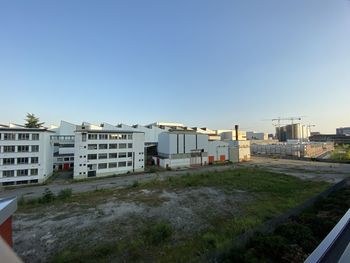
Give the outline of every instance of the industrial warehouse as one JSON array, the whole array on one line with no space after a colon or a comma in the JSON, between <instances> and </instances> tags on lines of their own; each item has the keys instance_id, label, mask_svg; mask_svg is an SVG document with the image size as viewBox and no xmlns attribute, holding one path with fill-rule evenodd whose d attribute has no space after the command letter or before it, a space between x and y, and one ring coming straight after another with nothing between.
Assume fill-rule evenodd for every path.
<instances>
[{"instance_id":1,"label":"industrial warehouse","mask_svg":"<svg viewBox=\"0 0 350 263\"><path fill-rule=\"evenodd\" d=\"M234 129L220 130L215 130L204 127L188 127L183 124L174 122L156 122L146 125L131 125L121 124L115 125L104 123L97 125L85 122L80 125L73 124L62 120L60 125L34 129L15 124L1 125L0 130L0 183L4 186L9 185L32 184L44 182L52 175L53 171L68 170L73 170L73 178L77 180L87 178L139 172L145 171L146 166L154 165L167 169L175 169L195 167L227 162L237 163L251 160L251 154L258 155L270 155L283 157L314 158L325 156L334 150L334 141L309 141L310 133L310 127L297 123L276 127L276 138L272 138L266 133L240 130L237 124ZM347 137L347 127L337 130L340 136Z\"/></svg>"}]
</instances>

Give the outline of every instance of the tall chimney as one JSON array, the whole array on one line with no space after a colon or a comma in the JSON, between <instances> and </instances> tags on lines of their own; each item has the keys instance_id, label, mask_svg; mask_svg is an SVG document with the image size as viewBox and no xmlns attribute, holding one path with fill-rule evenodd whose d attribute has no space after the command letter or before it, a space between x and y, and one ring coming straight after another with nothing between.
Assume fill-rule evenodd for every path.
<instances>
[{"instance_id":1,"label":"tall chimney","mask_svg":"<svg viewBox=\"0 0 350 263\"><path fill-rule=\"evenodd\" d=\"M236 125L235 125L236 139L237 142L238 140L238 127L240 126Z\"/></svg>"}]
</instances>

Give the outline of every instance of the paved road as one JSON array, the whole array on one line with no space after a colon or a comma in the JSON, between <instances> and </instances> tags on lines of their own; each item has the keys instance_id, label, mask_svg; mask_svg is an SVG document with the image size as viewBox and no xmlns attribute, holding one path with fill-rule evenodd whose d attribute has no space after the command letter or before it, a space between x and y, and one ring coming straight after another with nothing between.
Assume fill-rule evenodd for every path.
<instances>
[{"instance_id":1,"label":"paved road","mask_svg":"<svg viewBox=\"0 0 350 263\"><path fill-rule=\"evenodd\" d=\"M49 188L53 193L57 194L61 190L67 188L71 188L73 193L77 193L93 191L99 189L104 189L130 186L136 181L140 182L149 181L157 178L161 179L169 177L174 176L182 175L188 173L198 173L210 171L220 171L230 169L236 166L231 164L232 165L209 166L197 168L193 168L184 170L176 171L166 171L155 173L145 173L128 175L113 177L89 180L84 181L80 182L69 183L63 180L56 180L52 183L47 185L33 186L29 186L10 189L0 189L0 198L8 197L13 196L21 197L30 198L40 197L46 188Z\"/></svg>"},{"instance_id":2,"label":"paved road","mask_svg":"<svg viewBox=\"0 0 350 263\"><path fill-rule=\"evenodd\" d=\"M333 183L337 183L346 177L350 176L350 164L343 164L327 163L306 161L282 159L277 159L262 157L258 157L254 156L250 162L244 163L237 165L208 166L204 167L188 169L180 171L167 171L156 173L146 173L129 175L91 180L80 182L68 183L64 180L57 180L48 185L40 186L31 186L12 189L0 189L0 198L13 196L29 198L40 197L46 188L49 188L52 192L56 194L61 190L67 188L71 188L74 193L93 191L97 189L104 189L129 186L133 184L136 181L143 182L158 178L161 179L173 176L182 175L188 173L198 173L210 171L220 171L230 169L236 167L257 167L266 169L272 171L281 172L305 179L310 179L320 181L325 181Z\"/></svg>"}]
</instances>

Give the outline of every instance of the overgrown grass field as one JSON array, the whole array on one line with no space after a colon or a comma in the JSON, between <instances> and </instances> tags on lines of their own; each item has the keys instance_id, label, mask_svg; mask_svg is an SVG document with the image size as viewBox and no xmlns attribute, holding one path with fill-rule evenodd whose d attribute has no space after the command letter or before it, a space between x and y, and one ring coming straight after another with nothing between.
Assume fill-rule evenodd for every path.
<instances>
[{"instance_id":1,"label":"overgrown grass field","mask_svg":"<svg viewBox=\"0 0 350 263\"><path fill-rule=\"evenodd\" d=\"M76 202L87 203L101 202L113 194L144 189L151 190L161 190L178 191L184 189L193 189L207 187L213 187L221 190L228 195L235 195L240 190L250 195L248 202L238 203L241 212L234 217L210 216L207 228L190 237L185 237L176 231L169 223L164 221L156 222L145 222L141 217L135 226L136 230L132 236L121 240L116 237L115 241L104 242L100 240L94 244L82 240L55 254L51 262L206 262L214 254L224 253L232 247L235 239L239 235L257 226L265 221L281 214L287 210L296 206L329 187L329 183L302 180L288 175L250 168L241 168L218 172L214 172L199 174L189 174L168 178L164 180L155 180L144 183L135 183L128 189L108 190L74 195L64 202ZM46 203L38 202L33 204L24 204L21 209L35 209L39 206L49 205ZM158 200L152 200L157 205L162 204L155 202Z\"/></svg>"}]
</instances>

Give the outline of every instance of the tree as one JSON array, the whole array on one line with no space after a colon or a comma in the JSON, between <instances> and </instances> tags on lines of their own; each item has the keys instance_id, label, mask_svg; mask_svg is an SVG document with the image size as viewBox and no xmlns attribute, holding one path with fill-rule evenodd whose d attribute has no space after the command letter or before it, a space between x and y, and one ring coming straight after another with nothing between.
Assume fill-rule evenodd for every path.
<instances>
[{"instance_id":1,"label":"tree","mask_svg":"<svg viewBox=\"0 0 350 263\"><path fill-rule=\"evenodd\" d=\"M39 118L34 115L35 114L27 113L26 117L25 121L26 119L25 127L30 128L38 128L43 127L41 126L45 123L43 122L39 122Z\"/></svg>"}]
</instances>

